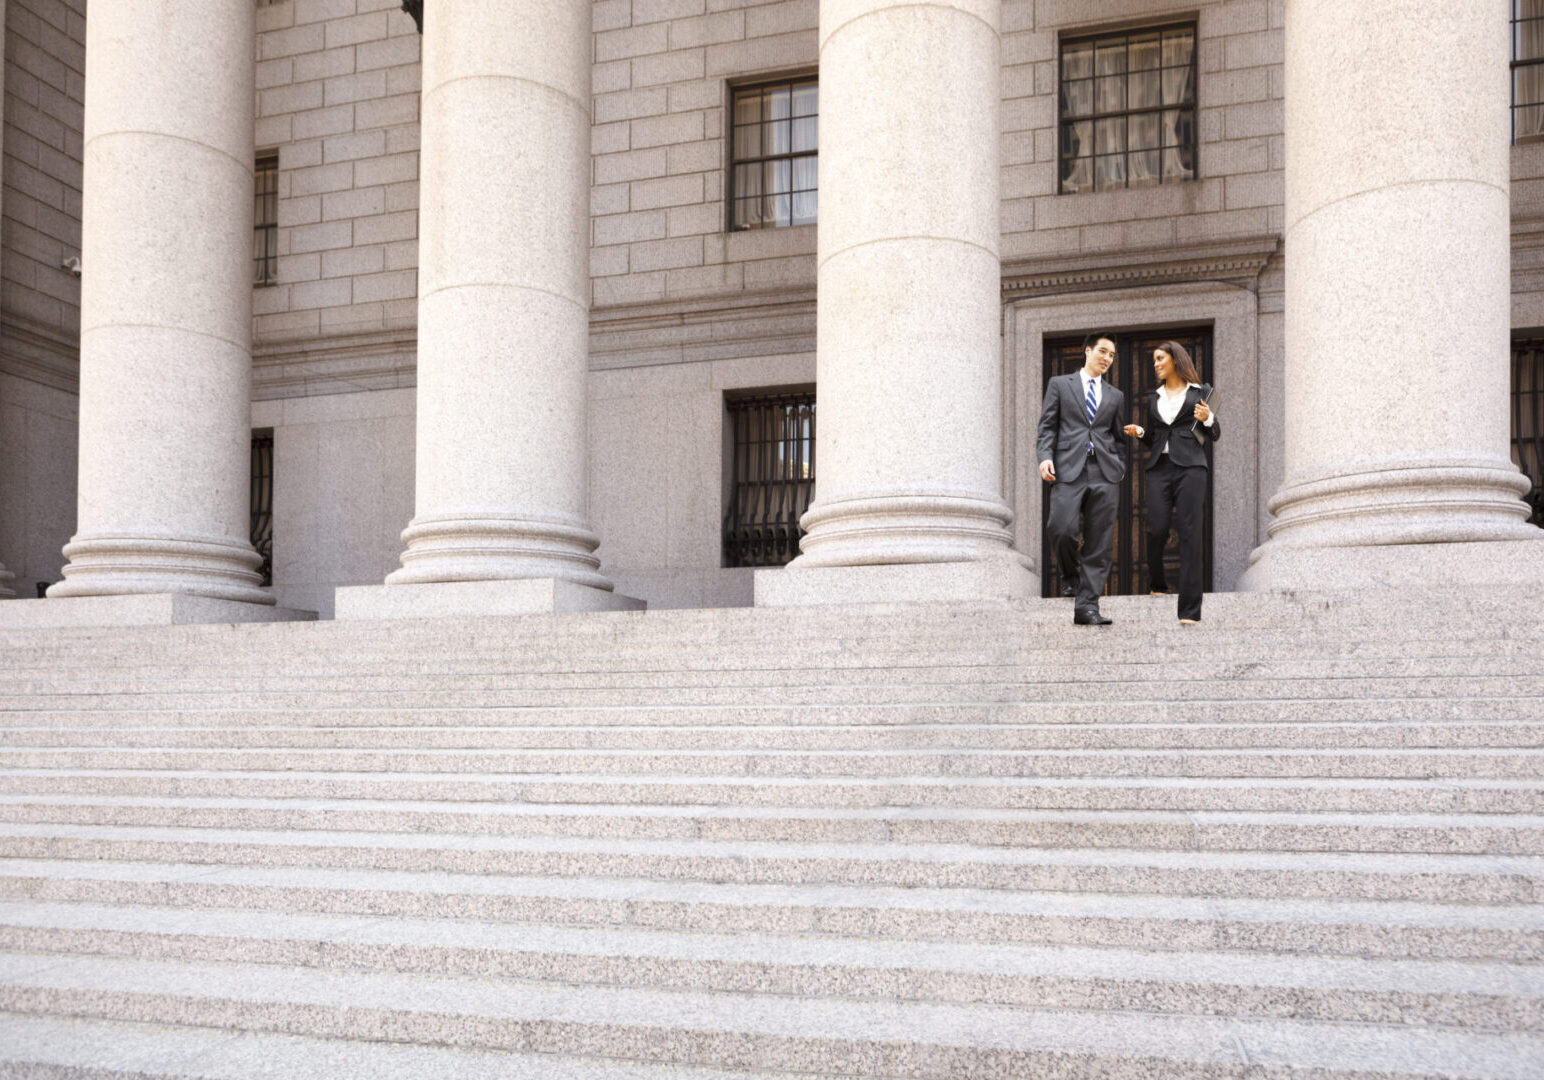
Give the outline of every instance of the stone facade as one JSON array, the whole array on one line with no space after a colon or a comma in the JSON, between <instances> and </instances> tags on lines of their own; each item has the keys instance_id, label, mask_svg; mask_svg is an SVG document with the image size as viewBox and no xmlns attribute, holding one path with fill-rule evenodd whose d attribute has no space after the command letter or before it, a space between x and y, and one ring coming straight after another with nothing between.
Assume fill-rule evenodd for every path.
<instances>
[{"instance_id":1,"label":"stone facade","mask_svg":"<svg viewBox=\"0 0 1544 1080\"><path fill-rule=\"evenodd\" d=\"M981 425L1000 446L995 474L1017 552L1038 560L1040 507L1031 432L1040 405L1043 341L1098 326L1118 330L1209 325L1230 435L1216 455L1215 586L1237 588L1272 519L1268 504L1287 477L1285 1L1005 0L976 6L996 20L1001 379L979 399L1001 413ZM654 607L750 604L752 571L722 567L720 527L725 505L725 392L816 384L817 226L726 232L727 108L733 84L819 70L823 44L817 0L598 0L591 4L587 514L605 579ZM256 6L254 150L279 152L279 284L253 289L251 426L275 432L274 590L280 604L330 613L335 586L379 584L399 566L400 532L414 516L420 235L420 36L395 0L282 0ZM22 595L60 576L60 550L75 532L76 367L79 282L56 264L78 253L86 0L10 0L6 17L4 334L0 373L0 553ZM1198 180L1138 190L1058 195L1057 48L1064 35L1194 18L1197 34ZM1512 148L1512 327L1544 327L1544 146ZM878 207L895 200L882 182L864 194ZM827 15L885 5L826 3Z\"/></svg>"}]
</instances>

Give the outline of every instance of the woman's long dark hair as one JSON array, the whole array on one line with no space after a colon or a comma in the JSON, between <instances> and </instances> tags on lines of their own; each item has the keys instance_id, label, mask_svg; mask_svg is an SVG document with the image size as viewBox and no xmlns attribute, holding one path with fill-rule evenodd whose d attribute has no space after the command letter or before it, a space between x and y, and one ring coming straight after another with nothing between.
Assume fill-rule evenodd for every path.
<instances>
[{"instance_id":1,"label":"woman's long dark hair","mask_svg":"<svg viewBox=\"0 0 1544 1080\"><path fill-rule=\"evenodd\" d=\"M1200 384L1202 380L1187 349L1177 341L1169 340L1157 345L1157 350L1165 352L1172 358L1177 373L1187 383Z\"/></svg>"}]
</instances>

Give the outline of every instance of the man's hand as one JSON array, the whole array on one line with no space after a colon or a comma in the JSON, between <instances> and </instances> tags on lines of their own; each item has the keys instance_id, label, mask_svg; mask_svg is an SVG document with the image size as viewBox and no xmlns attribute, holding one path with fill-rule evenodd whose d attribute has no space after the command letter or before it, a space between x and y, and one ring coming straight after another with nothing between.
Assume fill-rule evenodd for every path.
<instances>
[{"instance_id":1,"label":"man's hand","mask_svg":"<svg viewBox=\"0 0 1544 1080\"><path fill-rule=\"evenodd\" d=\"M1126 425L1123 429L1125 435L1135 438L1141 438L1144 433L1144 429L1138 425L1133 424Z\"/></svg>"},{"instance_id":2,"label":"man's hand","mask_svg":"<svg viewBox=\"0 0 1544 1080\"><path fill-rule=\"evenodd\" d=\"M1040 463L1039 470L1042 480L1048 483L1052 483L1056 482L1056 478L1054 464L1050 459Z\"/></svg>"}]
</instances>

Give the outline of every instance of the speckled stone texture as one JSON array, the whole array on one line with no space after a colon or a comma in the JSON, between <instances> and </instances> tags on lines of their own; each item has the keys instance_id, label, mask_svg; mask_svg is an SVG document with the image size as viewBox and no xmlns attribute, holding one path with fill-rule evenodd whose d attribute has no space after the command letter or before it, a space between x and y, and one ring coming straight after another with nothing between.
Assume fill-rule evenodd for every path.
<instances>
[{"instance_id":1,"label":"speckled stone texture","mask_svg":"<svg viewBox=\"0 0 1544 1080\"><path fill-rule=\"evenodd\" d=\"M342 587L335 590L335 620L418 618L641 610L644 602L612 591L559 578L545 578Z\"/></svg>"},{"instance_id":2,"label":"speckled stone texture","mask_svg":"<svg viewBox=\"0 0 1544 1080\"><path fill-rule=\"evenodd\" d=\"M117 596L94 596L22 600L0 606L0 628L19 630L72 627L177 625L199 623L242 623L258 621L308 621L317 618L314 612L178 593L148 593Z\"/></svg>"},{"instance_id":3,"label":"speckled stone texture","mask_svg":"<svg viewBox=\"0 0 1544 1080\"><path fill-rule=\"evenodd\" d=\"M250 0L105 0L92 6L85 107L82 260L89 269L82 279L78 528L63 554L70 560L49 596L68 597L174 592L257 605L274 605L274 595L262 587L249 530L254 24Z\"/></svg>"},{"instance_id":4,"label":"speckled stone texture","mask_svg":"<svg viewBox=\"0 0 1544 1080\"><path fill-rule=\"evenodd\" d=\"M821 434L820 491L802 521L807 531L795 569L999 559L1020 597L1030 595L1034 578L1010 552L1010 512L1002 499L998 136L999 0L958 0L924 5L888 0L822 0L819 20L821 59L821 212L818 225L817 355ZM776 603L800 603L799 597L866 599L864 587L846 576L831 576L813 588L787 587ZM981 595L963 587L956 599Z\"/></svg>"},{"instance_id":5,"label":"speckled stone texture","mask_svg":"<svg viewBox=\"0 0 1544 1080\"><path fill-rule=\"evenodd\" d=\"M415 517L403 533L402 567L387 577L388 585L551 577L610 591L594 551L599 541L587 522L588 198L590 179L591 5L583 0L527 0L517 4L444 5L427 20L423 42L422 129Z\"/></svg>"},{"instance_id":6,"label":"speckled stone texture","mask_svg":"<svg viewBox=\"0 0 1544 1080\"><path fill-rule=\"evenodd\" d=\"M1336 0L1296 0L1286 6L1286 453L1284 485L1268 503L1275 518L1242 583L1246 589L1475 580L1466 572L1490 557L1480 545L1513 542L1503 561L1511 581L1544 586L1544 534L1526 523L1528 481L1510 459L1508 398L1511 330L1507 18L1502 0L1461 4L1383 0L1349 6ZM1431 363L1438 342L1463 342L1451 362ZM1438 46L1457 62L1434 69L1425 58Z\"/></svg>"},{"instance_id":7,"label":"speckled stone texture","mask_svg":"<svg viewBox=\"0 0 1544 1080\"><path fill-rule=\"evenodd\" d=\"M1112 598L1112 628L1070 626L1064 601L901 604L0 632L0 1076L226 1078L425 1076L736 1080L1062 1077L1066 1080L1534 1080L1544 1054L1544 622L1532 597L1513 589L1216 595L1200 627L1178 628L1166 598Z\"/></svg>"}]
</instances>

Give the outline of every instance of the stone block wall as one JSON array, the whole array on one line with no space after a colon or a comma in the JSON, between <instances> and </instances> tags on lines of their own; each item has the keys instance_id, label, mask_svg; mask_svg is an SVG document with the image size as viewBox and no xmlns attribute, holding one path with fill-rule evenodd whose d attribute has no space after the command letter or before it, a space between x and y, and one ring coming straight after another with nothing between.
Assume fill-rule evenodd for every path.
<instances>
[{"instance_id":1,"label":"stone block wall","mask_svg":"<svg viewBox=\"0 0 1544 1080\"><path fill-rule=\"evenodd\" d=\"M254 291L254 331L258 343L380 331L414 326L416 310L420 39L410 17L400 10L400 0L281 0L258 7L256 149L279 151L279 283Z\"/></svg>"}]
</instances>

